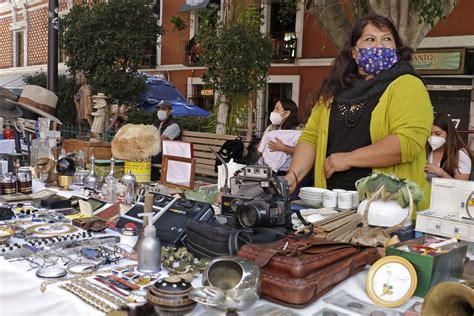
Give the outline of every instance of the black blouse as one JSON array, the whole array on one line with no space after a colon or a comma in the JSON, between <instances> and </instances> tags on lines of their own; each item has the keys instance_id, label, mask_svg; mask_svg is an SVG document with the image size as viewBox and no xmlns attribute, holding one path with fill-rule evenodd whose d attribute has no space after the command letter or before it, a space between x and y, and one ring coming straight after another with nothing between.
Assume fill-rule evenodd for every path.
<instances>
[{"instance_id":1,"label":"black blouse","mask_svg":"<svg viewBox=\"0 0 474 316\"><path fill-rule=\"evenodd\" d=\"M370 145L372 142L370 135L370 127L371 115L380 98L381 94L363 103L352 105L345 105L334 102L331 106L329 123L329 127L327 151L327 157L333 153L348 152ZM346 171L336 172L327 180L327 189L336 189L355 190L355 184L356 180L367 176L372 172L372 168L352 168Z\"/></svg>"}]
</instances>

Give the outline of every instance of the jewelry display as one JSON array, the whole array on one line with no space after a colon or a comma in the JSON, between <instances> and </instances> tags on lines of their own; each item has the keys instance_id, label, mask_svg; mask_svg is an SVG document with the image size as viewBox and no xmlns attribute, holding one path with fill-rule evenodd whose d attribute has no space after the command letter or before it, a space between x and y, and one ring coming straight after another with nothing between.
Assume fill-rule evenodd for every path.
<instances>
[{"instance_id":1,"label":"jewelry display","mask_svg":"<svg viewBox=\"0 0 474 316\"><path fill-rule=\"evenodd\" d=\"M45 238L50 237L73 233L79 229L74 226L67 224L62 223L58 223L50 224L46 223L44 224L39 224L31 226L26 229L26 234L32 236Z\"/></svg>"},{"instance_id":2,"label":"jewelry display","mask_svg":"<svg viewBox=\"0 0 474 316\"><path fill-rule=\"evenodd\" d=\"M129 303L137 303L142 304L140 303L145 303L146 301L147 290L133 290L135 291L131 291L129 297L128 296Z\"/></svg>"},{"instance_id":3,"label":"jewelry display","mask_svg":"<svg viewBox=\"0 0 474 316\"><path fill-rule=\"evenodd\" d=\"M183 274L187 274L189 279L189 273L195 276L204 270L206 266L210 261L209 259L203 259L197 260L185 247L177 248L179 249L168 247L162 247L161 250L162 263L163 267L167 268L170 274L176 274L181 276Z\"/></svg>"},{"instance_id":4,"label":"jewelry display","mask_svg":"<svg viewBox=\"0 0 474 316\"><path fill-rule=\"evenodd\" d=\"M124 305L128 303L127 300L122 297L118 296L117 294L110 290L106 288L99 286L96 285L90 281L85 279L80 280L72 282L93 293L106 300L118 306Z\"/></svg>"},{"instance_id":5,"label":"jewelry display","mask_svg":"<svg viewBox=\"0 0 474 316\"><path fill-rule=\"evenodd\" d=\"M73 263L69 265L68 264L67 271L68 273L75 274L83 274L81 275L92 273L90 272L94 272L97 270L97 266L95 264L91 263Z\"/></svg>"},{"instance_id":6,"label":"jewelry display","mask_svg":"<svg viewBox=\"0 0 474 316\"><path fill-rule=\"evenodd\" d=\"M117 309L111 305L97 298L96 296L89 293L77 285L72 283L67 283L59 287L73 294L78 297L84 302L88 304L98 310L107 313Z\"/></svg>"},{"instance_id":7,"label":"jewelry display","mask_svg":"<svg viewBox=\"0 0 474 316\"><path fill-rule=\"evenodd\" d=\"M1 226L0 229L0 244L6 243L13 235L14 234L14 230L11 228L7 226Z\"/></svg>"},{"instance_id":8,"label":"jewelry display","mask_svg":"<svg viewBox=\"0 0 474 316\"><path fill-rule=\"evenodd\" d=\"M42 283L41 282L40 289L43 294L47 289L47 286L63 281L70 281L70 282L79 280L84 279L88 277L96 275L100 273L111 273L113 269L108 269L110 270L96 271L85 274L77 275L73 277L67 278L65 277L53 280L46 281ZM133 265L129 265L125 266L125 268L133 270L136 266L136 264L131 264Z\"/></svg>"},{"instance_id":9,"label":"jewelry display","mask_svg":"<svg viewBox=\"0 0 474 316\"><path fill-rule=\"evenodd\" d=\"M60 278L66 275L67 275L67 273L66 269L56 266L52 266L48 267L42 268L36 271L36 275L39 277L44 278Z\"/></svg>"}]
</instances>

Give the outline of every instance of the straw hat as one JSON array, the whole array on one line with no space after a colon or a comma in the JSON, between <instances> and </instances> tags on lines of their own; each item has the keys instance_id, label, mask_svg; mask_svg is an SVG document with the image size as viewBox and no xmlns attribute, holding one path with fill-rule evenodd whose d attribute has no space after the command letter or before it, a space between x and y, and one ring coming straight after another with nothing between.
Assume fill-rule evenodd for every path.
<instances>
[{"instance_id":1,"label":"straw hat","mask_svg":"<svg viewBox=\"0 0 474 316\"><path fill-rule=\"evenodd\" d=\"M0 117L14 118L21 117L23 114L22 110L17 106L21 106L16 102L15 102L18 98L15 94L8 89L4 88L5 87L0 87Z\"/></svg>"},{"instance_id":2,"label":"straw hat","mask_svg":"<svg viewBox=\"0 0 474 316\"><path fill-rule=\"evenodd\" d=\"M107 99L109 98L103 93L98 93L97 95L93 95L92 97L94 104L93 108L96 109L102 108L107 106L108 104ZM106 102L102 102L96 103L96 100L101 100L101 99L105 101Z\"/></svg>"},{"instance_id":3,"label":"straw hat","mask_svg":"<svg viewBox=\"0 0 474 316\"><path fill-rule=\"evenodd\" d=\"M19 105L24 108L40 115L50 119L60 124L62 124L60 120L54 116L58 98L54 93L42 87L34 85L25 85L18 101Z\"/></svg>"}]
</instances>

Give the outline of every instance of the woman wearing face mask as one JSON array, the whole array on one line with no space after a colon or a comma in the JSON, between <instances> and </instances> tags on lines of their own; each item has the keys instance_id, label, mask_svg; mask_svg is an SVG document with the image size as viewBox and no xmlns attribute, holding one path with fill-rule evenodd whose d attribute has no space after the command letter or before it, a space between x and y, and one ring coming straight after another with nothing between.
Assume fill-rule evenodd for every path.
<instances>
[{"instance_id":1,"label":"woman wearing face mask","mask_svg":"<svg viewBox=\"0 0 474 316\"><path fill-rule=\"evenodd\" d=\"M298 115L298 108L295 102L290 99L282 99L276 102L274 109L270 114L269 118L271 123L265 130L261 141L257 147L259 154L263 154L266 151L276 154L270 155L274 157L279 154L283 157L281 162L277 165L273 165L274 161L266 161L265 158L271 156L262 155L257 164L264 165L268 165L281 174L285 174L290 164L295 148L291 142L295 142L299 134L296 136L294 141L292 141L290 133L276 133L279 135L270 132L281 130L301 130L303 125L299 124ZM285 137L289 139L282 139Z\"/></svg>"},{"instance_id":2,"label":"woman wearing face mask","mask_svg":"<svg viewBox=\"0 0 474 316\"><path fill-rule=\"evenodd\" d=\"M401 178L407 178L417 183L425 193L425 198L418 209L428 208L429 202L429 187L424 170L426 162L425 145L430 134L433 117L433 112L428 93L423 82L410 63L412 50L404 45L393 24L385 17L378 15L370 15L356 21L349 37L341 53L335 58L329 75L323 82L316 94L317 103L299 140L286 179L293 189L314 165L315 186L324 188L354 190L356 180L375 172L382 172L394 174Z\"/></svg>"},{"instance_id":3,"label":"woman wearing face mask","mask_svg":"<svg viewBox=\"0 0 474 316\"><path fill-rule=\"evenodd\" d=\"M428 140L429 145L428 154L428 161L425 168L430 182L433 177L448 178L453 178L463 180L469 180L472 164L472 154L467 145L462 140L456 131L453 123L450 117L444 113L437 113L434 120L432 130L431 136Z\"/></svg>"}]
</instances>

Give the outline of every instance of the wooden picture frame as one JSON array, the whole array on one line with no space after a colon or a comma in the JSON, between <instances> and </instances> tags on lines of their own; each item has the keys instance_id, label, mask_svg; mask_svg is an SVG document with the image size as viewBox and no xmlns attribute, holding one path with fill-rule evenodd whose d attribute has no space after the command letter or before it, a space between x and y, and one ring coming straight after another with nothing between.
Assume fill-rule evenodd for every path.
<instances>
[{"instance_id":1,"label":"wooden picture frame","mask_svg":"<svg viewBox=\"0 0 474 316\"><path fill-rule=\"evenodd\" d=\"M165 155L163 156L161 177L160 180L161 184L172 187L187 189L194 189L194 185L195 173L196 162L195 158L186 158L175 156Z\"/></svg>"}]
</instances>

